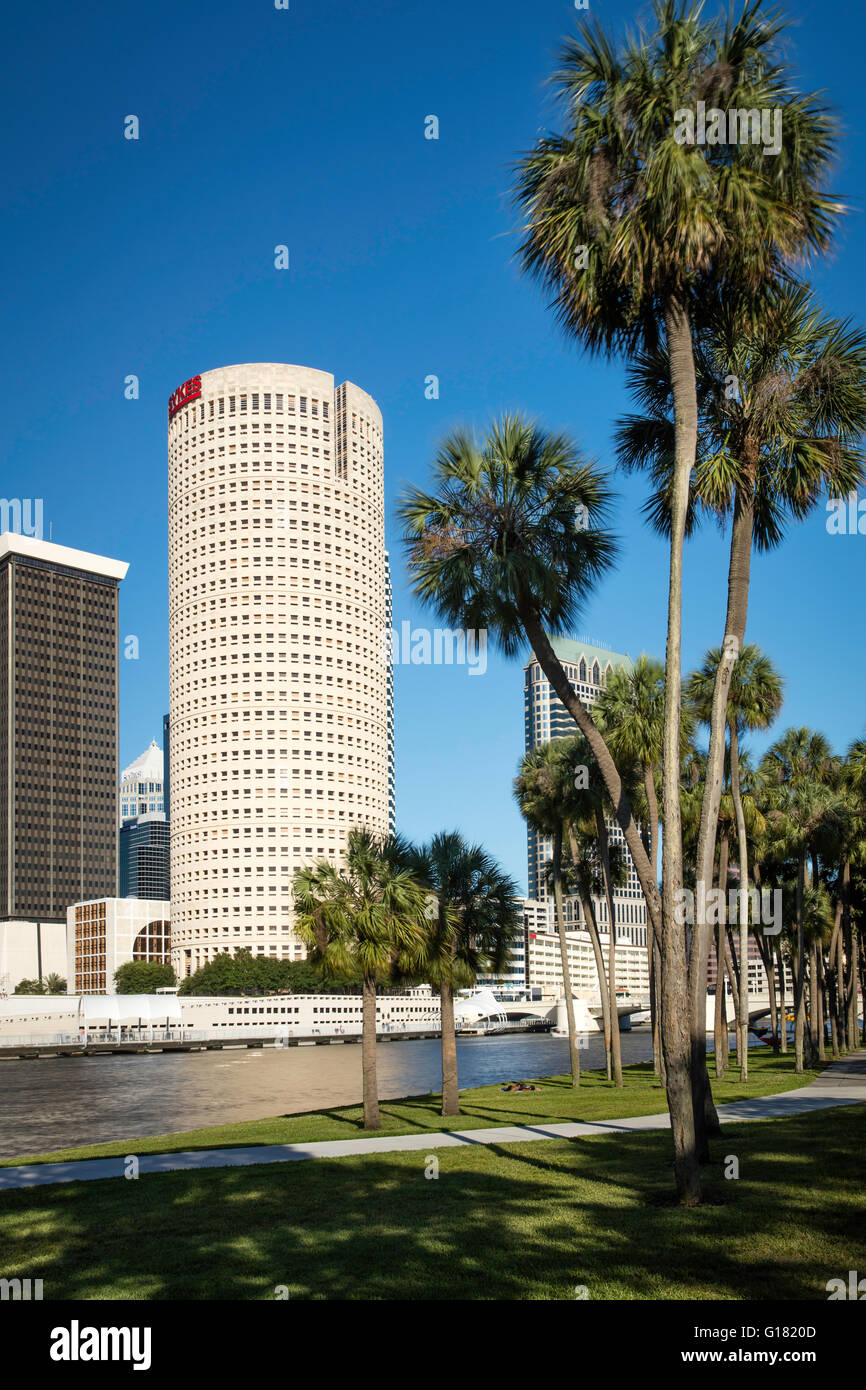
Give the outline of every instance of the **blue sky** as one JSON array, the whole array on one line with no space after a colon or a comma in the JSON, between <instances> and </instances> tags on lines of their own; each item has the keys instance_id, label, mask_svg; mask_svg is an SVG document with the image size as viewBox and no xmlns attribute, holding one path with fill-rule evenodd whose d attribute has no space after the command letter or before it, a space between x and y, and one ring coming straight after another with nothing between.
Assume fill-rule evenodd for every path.
<instances>
[{"instance_id":1,"label":"blue sky","mask_svg":"<svg viewBox=\"0 0 866 1390\"><path fill-rule=\"evenodd\" d=\"M6 328L0 346L5 432L0 490L5 497L44 498L45 536L130 562L121 593L121 632L139 636L140 658L121 662L121 760L126 764L160 733L167 697L166 399L178 384L201 370L244 360L300 362L357 381L383 408L396 619L425 620L408 593L391 511L404 480L423 481L438 437L458 423L483 423L504 408L519 408L575 435L589 455L610 463L612 423L628 407L623 364L588 360L562 338L539 292L517 269L509 165L556 116L543 82L578 12L565 0L440 0L436 3L292 0L288 12L255 2L129 6L92 2L83 10L53 1L7 13L4 129L7 211L1 233ZM487 844L525 885L525 838L510 786L522 748L522 664L492 656L483 678L459 668L401 667L396 670L398 817L403 831L416 838L455 825ZM863 536L828 536L823 510L793 532L780 552L754 561L748 636L771 655L788 680L779 728L804 723L822 729L840 751L864 727ZM866 321L863 130L866 9L850 0L829 8L794 0L789 43L804 87L825 89L846 131L834 187L853 203L831 258L811 278L828 310ZM667 555L641 522L642 480L618 477L614 527L622 541L622 560L587 609L580 631L618 650L664 652ZM687 551L684 664L689 670L720 637L724 608L726 541L706 530ZM593 13L616 29L642 12L635 4L591 1ZM275 271L273 247L290 246L291 270ZM124 116L139 116L141 140L123 139ZM140 400L123 399L128 374L140 377ZM440 377L440 400L424 399L427 374ZM438 115L440 140L424 140L424 120Z\"/></svg>"}]
</instances>

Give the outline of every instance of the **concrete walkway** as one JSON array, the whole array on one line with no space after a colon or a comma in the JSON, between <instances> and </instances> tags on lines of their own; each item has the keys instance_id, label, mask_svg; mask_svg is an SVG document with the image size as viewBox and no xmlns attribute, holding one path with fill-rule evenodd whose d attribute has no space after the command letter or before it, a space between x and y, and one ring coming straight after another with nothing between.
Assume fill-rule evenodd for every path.
<instances>
[{"instance_id":1,"label":"concrete walkway","mask_svg":"<svg viewBox=\"0 0 866 1390\"><path fill-rule=\"evenodd\" d=\"M500 1127L281 1145L240 1147L161 1154L145 1154L138 1157L139 1174L221 1168L393 1152L424 1151L470 1145L488 1146L669 1128L669 1117L666 1113L595 1122L565 1122L534 1126L513 1125ZM777 1118L859 1102L866 1102L866 1055L860 1054L832 1063L821 1076L801 1089L720 1106L718 1112L721 1123ZM0 1190L124 1176L125 1158L109 1158L0 1168ZM135 1139L130 1139L130 1154L135 1152Z\"/></svg>"}]
</instances>

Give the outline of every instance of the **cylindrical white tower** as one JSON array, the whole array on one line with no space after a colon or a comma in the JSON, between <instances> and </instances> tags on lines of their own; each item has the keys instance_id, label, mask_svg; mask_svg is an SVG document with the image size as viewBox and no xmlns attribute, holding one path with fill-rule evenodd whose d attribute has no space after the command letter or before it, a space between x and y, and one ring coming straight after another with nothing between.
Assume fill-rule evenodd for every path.
<instances>
[{"instance_id":1,"label":"cylindrical white tower","mask_svg":"<svg viewBox=\"0 0 866 1390\"><path fill-rule=\"evenodd\" d=\"M322 857L337 862L350 829L364 825L383 835L389 824L389 668L383 659L382 633L389 621L384 529L383 441L381 412L367 393L322 371L282 364L245 364L208 371L179 387L169 401L169 572L171 859L172 939L175 969L182 978L220 953L246 947L256 954L300 959L305 952L292 931L292 876L296 867Z\"/></svg>"}]
</instances>

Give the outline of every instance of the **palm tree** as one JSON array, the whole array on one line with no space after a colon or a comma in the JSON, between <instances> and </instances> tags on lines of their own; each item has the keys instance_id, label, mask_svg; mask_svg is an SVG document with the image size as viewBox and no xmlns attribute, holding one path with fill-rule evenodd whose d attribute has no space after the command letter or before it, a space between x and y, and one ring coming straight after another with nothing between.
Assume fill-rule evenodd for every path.
<instances>
[{"instance_id":1,"label":"palm tree","mask_svg":"<svg viewBox=\"0 0 866 1390\"><path fill-rule=\"evenodd\" d=\"M696 349L699 421L699 441L687 529L697 524L701 508L721 520L732 517L725 630L729 651L717 666L710 710L710 772L698 848L698 876L707 879L714 850L724 748L724 690L737 649L744 642L752 549L769 550L783 541L787 520L803 520L823 495L844 496L862 480L864 469L860 438L866 423L866 337L847 323L823 314L810 292L802 284L774 284L763 313L750 319L735 302L716 304L699 334ZM669 532L669 493L674 470L674 428L670 368L664 348L656 347L637 356L630 367L630 384L643 412L621 421L617 434L619 460L626 469L648 468L654 489L645 509L656 530ZM690 968L694 1017L700 1013L708 940L706 925L698 923Z\"/></svg>"},{"instance_id":2,"label":"palm tree","mask_svg":"<svg viewBox=\"0 0 866 1390\"><path fill-rule=\"evenodd\" d=\"M661 771L664 709L664 667L643 653L631 669L621 666L612 670L596 702L596 712L612 754L621 771L630 766L636 768L645 795L647 812L644 821L647 856L654 867L658 861L659 817L656 778ZM660 954L654 934L648 928L647 939L654 1063L655 1074L661 1074L661 1046L658 1012Z\"/></svg>"},{"instance_id":3,"label":"palm tree","mask_svg":"<svg viewBox=\"0 0 866 1390\"><path fill-rule=\"evenodd\" d=\"M524 266L551 294L565 329L591 351L633 353L665 339L674 405L674 464L669 495L671 524L663 768L663 956L669 1096L680 1198L694 1204L700 1195L691 1094L686 946L676 915L683 875L679 799L682 555L699 428L693 330L720 296L757 306L768 281L804 252L825 248L840 204L823 195L822 184L834 147L834 127L824 107L813 97L799 97L777 52L781 23L760 14L760 0L749 0L738 19L705 23L702 3L655 0L655 33L628 39L619 51L599 27L586 22L564 46L554 80L563 102L566 132L543 137L519 164L515 198L524 218L520 251ZM757 144L699 145L689 141L682 120L700 100L721 108L780 110L785 138L785 158L765 157Z\"/></svg>"},{"instance_id":4,"label":"palm tree","mask_svg":"<svg viewBox=\"0 0 866 1390\"><path fill-rule=\"evenodd\" d=\"M775 720L783 703L783 679L772 662L755 644L746 644L740 651L733 665L727 688L725 723L728 731L731 793L736 823L740 891L739 900L739 956L741 971L738 1026L741 1080L748 1079L748 1040L749 1022L747 981L748 975L749 901L749 864L747 832L740 783L739 737L743 732L767 729ZM692 674L684 688L698 718L707 725L711 723L717 673L723 656L718 648L708 652L700 669Z\"/></svg>"},{"instance_id":5,"label":"palm tree","mask_svg":"<svg viewBox=\"0 0 866 1390\"><path fill-rule=\"evenodd\" d=\"M494 422L481 445L470 433L458 429L441 443L434 465L435 493L408 485L396 511L402 520L413 593L450 624L488 632L506 656L516 656L527 639L547 679L587 740L613 803L654 921L660 921L660 903L655 877L615 763L591 714L576 693L548 638L570 631L599 580L612 565L618 549L612 535L602 527L612 500L604 474L583 459L574 443L564 435L553 434L517 415L506 415Z\"/></svg>"},{"instance_id":6,"label":"palm tree","mask_svg":"<svg viewBox=\"0 0 866 1390\"><path fill-rule=\"evenodd\" d=\"M608 926L608 957L606 980L609 1020L610 1058L610 1075L618 1087L623 1086L621 1052L616 993L616 915L613 893L615 887L625 881L627 869L620 845L611 839L606 818L609 801L604 783L590 759L590 750L582 734L558 741L563 761L563 792L567 822L590 841L599 869L597 876L598 890L603 899ZM626 792L633 805L638 792L634 763L622 762L620 768ZM578 780L575 776L577 768L586 768L587 776ZM604 989L605 979L600 973L600 988ZM597 929L594 911L591 919Z\"/></svg>"},{"instance_id":7,"label":"palm tree","mask_svg":"<svg viewBox=\"0 0 866 1390\"><path fill-rule=\"evenodd\" d=\"M524 818L536 832L553 840L553 852L551 868L556 926L559 939L569 1042L570 1067L573 1088L580 1085L580 1056L574 1009L574 1001L563 907L562 866L565 811L561 773L562 769L561 757L556 740L530 750L523 758L514 785L514 794Z\"/></svg>"},{"instance_id":8,"label":"palm tree","mask_svg":"<svg viewBox=\"0 0 866 1390\"><path fill-rule=\"evenodd\" d=\"M687 530L694 528L702 510L721 521L732 516L725 630L728 652L721 651L709 714L710 739L709 772L698 846L698 877L709 882L721 792L725 721L724 692L732 664L745 636L752 548L767 550L781 544L788 520L803 520L824 493L842 497L859 484L864 472L860 437L866 424L866 337L843 322L823 314L810 292L800 284L774 284L759 316L744 314L739 304L726 300L714 305L696 340L696 358L699 435ZM659 345L635 356L628 376L642 412L620 421L616 449L623 468L648 468L654 486L645 510L654 527L666 535L670 528L669 496L674 470L674 423L670 367L665 349ZM696 1095L702 1086L710 1113L700 1028L709 939L708 924L697 922L690 972L695 1034L693 1041Z\"/></svg>"},{"instance_id":9,"label":"palm tree","mask_svg":"<svg viewBox=\"0 0 866 1390\"><path fill-rule=\"evenodd\" d=\"M498 972L503 967L521 922L516 884L503 872L496 860L479 845L469 845L457 831L438 833L426 844L408 854L405 864L432 893L435 909L430 913L424 974L426 979L439 990L442 1003L441 1042L442 1064L442 1115L460 1114L458 1069L454 1012L454 989L475 984L480 970Z\"/></svg>"},{"instance_id":10,"label":"palm tree","mask_svg":"<svg viewBox=\"0 0 866 1390\"><path fill-rule=\"evenodd\" d=\"M863 902L858 903L859 912L852 911L852 898L862 898L863 872L866 867L866 739L858 738L849 745L843 766L843 789L849 794L851 815L840 866L842 901L842 922L837 947L838 992L839 996L839 1026L848 1047L855 1048L866 1042L866 1009L864 1009L864 1030L862 1040L857 1031L857 1007L858 959L861 963L860 973L862 978L863 936L857 922L863 918ZM866 985L861 977L860 984L863 998L866 1003ZM847 962L846 970L843 961L843 951Z\"/></svg>"},{"instance_id":11,"label":"palm tree","mask_svg":"<svg viewBox=\"0 0 866 1390\"><path fill-rule=\"evenodd\" d=\"M804 1071L806 1010L807 942L806 897L807 881L807 865L820 832L827 834L845 815L844 798L833 786L835 760L823 735L802 727L789 729L768 751L761 764L761 771L772 791L766 819L777 844L777 853L794 855L796 862L794 917L796 940L794 958L795 1021L795 1071ZM816 979L812 973L810 997L813 1026L817 1016Z\"/></svg>"},{"instance_id":12,"label":"palm tree","mask_svg":"<svg viewBox=\"0 0 866 1390\"><path fill-rule=\"evenodd\" d=\"M567 869L569 882L579 901L594 955L601 1008L607 1080L613 1080L613 1027L612 1016L609 983L601 943L595 904L604 891L604 882L600 864L594 823L588 820L581 810L569 807L565 827L569 843L570 853ZM584 758L582 765L587 766Z\"/></svg>"},{"instance_id":13,"label":"palm tree","mask_svg":"<svg viewBox=\"0 0 866 1390\"><path fill-rule=\"evenodd\" d=\"M613 890L626 876L625 858L619 843L612 842L605 818L608 802L604 784L597 769L592 765L589 745L581 733L571 737L560 737L535 749L524 758L514 791L528 822L553 841L553 854L549 867L562 959L569 1035L579 1077L579 1063L563 903L566 884L577 892L595 957L601 1002L608 1078L622 1087L622 1068L617 1009L615 961L616 927ZM605 969L594 898L603 897L609 924L608 964ZM563 859L563 840L567 834L571 859ZM629 777L627 792L631 798L635 790Z\"/></svg>"},{"instance_id":14,"label":"palm tree","mask_svg":"<svg viewBox=\"0 0 866 1390\"><path fill-rule=\"evenodd\" d=\"M425 932L430 893L408 870L396 868L388 844L366 829L350 830L340 870L324 859L294 874L295 930L308 947L311 959L326 975L337 978L358 971L362 978L362 1058L364 1129L380 1129L376 1063L376 1014L377 980L395 969L404 974L418 973L425 959Z\"/></svg>"}]
</instances>

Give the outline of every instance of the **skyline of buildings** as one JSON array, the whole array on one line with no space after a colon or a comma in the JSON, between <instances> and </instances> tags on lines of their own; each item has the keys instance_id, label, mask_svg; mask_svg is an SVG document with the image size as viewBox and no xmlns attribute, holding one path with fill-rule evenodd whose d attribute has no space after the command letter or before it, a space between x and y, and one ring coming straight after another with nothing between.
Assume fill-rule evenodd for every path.
<instances>
[{"instance_id":1,"label":"skyline of buildings","mask_svg":"<svg viewBox=\"0 0 866 1390\"><path fill-rule=\"evenodd\" d=\"M53 577L24 584L21 597L34 608L75 585L102 583L95 599L103 644L93 650L113 672L113 700L99 713L114 720L112 737L102 745L99 786L103 819L113 793L113 872L54 904L55 923L94 903L127 900L172 903L172 962L180 979L220 953L246 947L255 954L300 959L307 953L292 931L292 870L314 858L337 860L352 826L368 825L381 835L396 830L393 663L383 660L382 633L392 631L391 577L384 537L384 471L382 419L376 403L360 388L316 369L275 363L249 363L207 371L185 382L169 401L169 713L163 717L164 753L155 740L117 776L117 682L119 646L117 589L125 564L18 536L3 537L11 560ZM573 731L573 723L532 658L525 673L525 747ZM553 643L581 697L592 704L609 670L630 658L591 644L558 637ZM618 934L635 945L646 939L643 900L632 868L627 886L615 891ZM551 847L530 829L528 843L529 901L542 916L548 911L543 866ZM507 987L531 983L540 951L524 930L522 948L509 965ZM40 978L47 954L41 926L21 938ZM55 600L58 631L69 663L66 597ZM582 926L578 902L566 898L566 921L571 933ZM49 670L42 651L27 678L34 690ZM600 930L606 931L605 903L596 901ZM7 977L12 935L6 934Z\"/></svg>"},{"instance_id":2,"label":"skyline of buildings","mask_svg":"<svg viewBox=\"0 0 866 1390\"><path fill-rule=\"evenodd\" d=\"M379 833L395 830L393 666L381 660L381 631L392 629L391 592L387 552L381 544L382 624L377 628L372 605L365 630L354 623L358 660L352 656L352 609L358 617L358 588L339 588L340 530L351 544L344 548L345 579L357 583L362 573L348 565L352 543L370 556L383 533L376 525L382 521L381 417L363 417L357 407L376 408L360 389L347 384L333 392L333 407L321 387L333 385L333 379L309 369L257 365L217 370L197 380L196 394L173 397L173 416L183 416L172 437L175 491L182 490L189 474L200 485L194 497L199 507L179 510L174 543L187 546L191 568L182 587L184 624L176 623L185 660L195 651L185 676L179 663L172 666L188 704L175 711L174 723L184 716L195 733L196 753L177 769L175 783L195 803L195 792L209 780L208 767L231 761L213 781L225 781L230 770L232 783L219 788L224 802L230 788L235 805L212 825L210 842L200 826L195 831L198 863L214 862L220 871L211 905L218 913L220 893L234 894L235 919L230 934L221 920L208 941L206 928L187 924L185 935L175 934L173 959L179 978L197 968L218 951L246 946L256 953L302 958L305 952L285 924L291 913L291 901L279 901L282 888L290 892L291 875L283 867L287 854L296 861L339 854L342 837L354 823L369 824L370 796L362 797L361 786L370 787L369 773L356 781L357 801L347 784L352 778L327 765L342 754L351 762L351 752L338 747L344 740L334 726L337 709L320 687L334 679L321 669L323 652L346 652L341 693L343 711L347 703L346 683L354 673L368 697L357 712L358 730L370 711L369 692L378 676L380 749L385 748L378 770ZM83 944L81 919L78 923L77 956L68 958L77 978L93 979L94 965L81 965L82 950L107 958L108 927L93 925L93 904L132 900L165 903L164 920L169 920L169 859L170 827L166 813L171 781L171 761L154 741L117 776L101 779L116 788L114 815L118 827L115 853L116 877L102 893L79 894L63 906L64 918L86 908L88 944ZM116 594L123 563L36 541L15 536L1 538L10 557L55 576L59 559L74 560L82 584L101 564L107 580L115 579L111 627L102 626L102 635L114 649L115 697L109 708L115 722L113 742L105 749L106 765L117 752L116 676L118 637ZM553 695L533 658L526 666L526 744L572 732L572 719ZM591 704L608 669L630 659L590 644L556 638L555 645L576 688ZM59 941L43 939L47 924L20 922L17 939L20 975L33 963L35 976L47 973L46 959L57 968ZM322 709L295 707L291 726L284 710L265 713L256 700L243 702L245 690L269 683L278 689L284 679L294 698L310 693ZM513 991L538 983L541 947L531 947L526 927L520 949L516 949L502 986ZM357 466L363 486L374 480L374 496L360 522L373 518L365 531L338 525L353 519L335 504L344 501L352 466ZM549 846L529 831L529 882L537 887L537 897L523 900L534 907L540 940L549 934L539 921L549 910L540 869ZM264 757L279 769L276 785L264 783L271 797L261 798L262 763L250 755L260 720L263 732L272 716L275 730L260 735L269 745ZM252 385L274 384L272 373L302 373L305 389L318 388L320 395L304 397L296 382L281 374L277 379L283 386L294 385L294 391L252 391ZM255 898L264 898L263 870L276 871L270 902L244 902L239 893L255 888ZM273 908L276 897L280 920L251 921L249 908ZM287 746L292 743L294 777L302 765L305 776L293 783L285 771ZM8 984L13 933L7 931L0 966L5 962ZM574 901L566 899L567 921L572 933L580 924ZM299 559L315 565L319 575L291 574ZM189 633L208 627L211 643L189 643ZM265 373L241 390L237 384L239 372ZM266 560L271 575L282 574L266 591L260 583ZM329 489L328 471L332 460L342 492ZM343 795L355 804L340 818L335 804ZM208 649L216 657L209 682L203 671ZM267 819L250 826L242 822L255 807L256 819L267 810ZM163 740L170 749L171 714L163 719ZM234 611L229 645L224 609L229 603ZM25 584L22 596L34 604L42 597ZM269 495L251 496L256 482L268 485ZM235 648L242 630L239 614L245 619L247 642ZM311 804L315 796L318 823L309 828ZM244 575L237 559L253 561L251 573ZM189 598L189 584L202 590L197 601ZM233 555L239 544L252 547L246 556ZM213 577L225 560L224 572L217 586ZM605 904L596 903L602 931ZM67 564L64 579L74 578L75 566ZM230 390L224 373L234 373L234 390ZM190 428L197 438L195 448L186 441ZM289 812L284 796L292 791L294 804ZM292 425L307 432L288 438ZM298 482L298 465L311 476ZM273 563L282 548L282 572ZM212 792L216 801L218 788L207 786L204 799ZM335 626L330 634L323 620L330 617ZM35 554L33 546L47 546L46 554ZM248 580L256 579L251 603ZM289 838L305 842L289 848ZM214 425L202 431L206 416ZM106 618L104 598L98 616ZM548 990L550 967L543 970ZM187 891L194 897L195 889L188 880ZM340 637L341 621L345 622L345 638ZM271 534L259 529L271 522ZM338 425L332 444L330 427ZM62 612L58 620L67 637ZM191 407L184 424L183 407ZM287 699L283 689L276 700Z\"/></svg>"}]
</instances>

